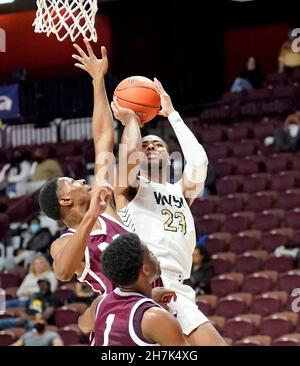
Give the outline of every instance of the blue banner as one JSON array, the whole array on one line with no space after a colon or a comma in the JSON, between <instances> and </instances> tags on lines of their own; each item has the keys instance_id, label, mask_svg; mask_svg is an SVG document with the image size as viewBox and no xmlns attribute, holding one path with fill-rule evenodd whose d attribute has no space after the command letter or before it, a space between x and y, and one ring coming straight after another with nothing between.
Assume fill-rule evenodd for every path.
<instances>
[{"instance_id":1,"label":"blue banner","mask_svg":"<svg viewBox=\"0 0 300 366\"><path fill-rule=\"evenodd\" d=\"M17 84L12 84L10 85L0 86L0 119L4 119L16 118L20 116L19 103L19 85Z\"/></svg>"}]
</instances>

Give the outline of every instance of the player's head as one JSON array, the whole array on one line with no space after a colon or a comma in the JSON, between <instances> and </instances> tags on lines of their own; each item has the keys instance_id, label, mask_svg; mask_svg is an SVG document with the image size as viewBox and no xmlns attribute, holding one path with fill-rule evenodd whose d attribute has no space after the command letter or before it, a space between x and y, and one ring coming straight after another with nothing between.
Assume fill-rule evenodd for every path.
<instances>
[{"instance_id":1,"label":"player's head","mask_svg":"<svg viewBox=\"0 0 300 366\"><path fill-rule=\"evenodd\" d=\"M120 236L111 242L111 243L104 251L102 257L102 265L104 274L113 282L117 285L126 287L129 286L137 285L137 283L149 285L160 276L160 269L159 264L156 258L146 245L140 241L139 237L136 234L128 233Z\"/></svg>"},{"instance_id":2,"label":"player's head","mask_svg":"<svg viewBox=\"0 0 300 366\"><path fill-rule=\"evenodd\" d=\"M72 209L83 208L83 210L87 210L89 206L91 195L91 188L87 185L85 180L75 180L69 177L55 177L46 182L42 188L39 195L39 204L42 211L49 217L57 221L59 220L64 221L68 213Z\"/></svg>"},{"instance_id":3,"label":"player's head","mask_svg":"<svg viewBox=\"0 0 300 366\"><path fill-rule=\"evenodd\" d=\"M168 149L168 145L159 136L153 135L148 135L142 138L142 148L145 155L145 160L142 162L141 167L142 170L148 170L154 167L159 167L160 169L168 166L171 164L170 157Z\"/></svg>"}]
</instances>

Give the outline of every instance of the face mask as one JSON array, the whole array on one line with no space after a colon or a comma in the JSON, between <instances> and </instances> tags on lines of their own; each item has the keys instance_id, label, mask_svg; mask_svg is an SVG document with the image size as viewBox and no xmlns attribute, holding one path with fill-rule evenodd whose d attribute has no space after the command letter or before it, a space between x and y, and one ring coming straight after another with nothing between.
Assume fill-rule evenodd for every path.
<instances>
[{"instance_id":1,"label":"face mask","mask_svg":"<svg viewBox=\"0 0 300 366\"><path fill-rule=\"evenodd\" d=\"M30 227L30 229L32 233L33 234L37 233L41 228L40 224L31 224Z\"/></svg>"},{"instance_id":2,"label":"face mask","mask_svg":"<svg viewBox=\"0 0 300 366\"><path fill-rule=\"evenodd\" d=\"M38 333L43 333L45 329L46 325L43 323L36 323L34 326Z\"/></svg>"},{"instance_id":3,"label":"face mask","mask_svg":"<svg viewBox=\"0 0 300 366\"><path fill-rule=\"evenodd\" d=\"M294 124L290 124L288 127L290 135L292 136L290 137L296 137L299 131L299 127L300 128L298 125Z\"/></svg>"}]
</instances>

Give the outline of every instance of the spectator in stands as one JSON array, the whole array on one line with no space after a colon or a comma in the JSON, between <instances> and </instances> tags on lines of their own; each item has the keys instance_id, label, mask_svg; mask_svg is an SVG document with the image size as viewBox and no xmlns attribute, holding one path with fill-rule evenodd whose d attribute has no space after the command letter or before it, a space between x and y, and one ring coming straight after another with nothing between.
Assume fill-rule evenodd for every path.
<instances>
[{"instance_id":1,"label":"spectator in stands","mask_svg":"<svg viewBox=\"0 0 300 366\"><path fill-rule=\"evenodd\" d=\"M0 191L4 194L9 198L13 198L18 197L22 195L17 190L18 185L22 185L29 181L30 176L31 172L31 164L22 154L19 150L15 150L12 155L9 162L1 169L0 174Z\"/></svg>"},{"instance_id":2,"label":"spectator in stands","mask_svg":"<svg viewBox=\"0 0 300 366\"><path fill-rule=\"evenodd\" d=\"M282 44L278 58L278 72L284 72L288 74L292 74L295 71L300 69L300 52L296 52L292 48L293 42L297 37L297 35L292 35L292 29L288 34L288 39Z\"/></svg>"},{"instance_id":3,"label":"spectator in stands","mask_svg":"<svg viewBox=\"0 0 300 366\"><path fill-rule=\"evenodd\" d=\"M190 279L185 281L185 283L191 286L195 290L196 296L199 295L210 293L210 288L209 284L210 280L213 275L213 269L209 261L209 257L207 252L204 247L196 246L193 253L193 261Z\"/></svg>"},{"instance_id":4,"label":"spectator in stands","mask_svg":"<svg viewBox=\"0 0 300 366\"><path fill-rule=\"evenodd\" d=\"M43 185L46 181L56 176L62 176L63 172L61 167L57 160L48 158L46 150L41 148L39 148L34 151L33 156L33 162L31 170L30 182L22 185L18 184L17 186L17 190L19 194L23 195L27 194L31 194L39 190Z\"/></svg>"},{"instance_id":5,"label":"spectator in stands","mask_svg":"<svg viewBox=\"0 0 300 366\"><path fill-rule=\"evenodd\" d=\"M49 254L49 247L52 241L53 241L53 237L50 232L48 228L42 228L41 225L40 220L37 216L30 221L28 225L28 229L24 232L20 234L21 240L21 245L22 249L15 250L14 256L7 258L4 262L4 268L8 270L24 262L24 267L27 267L32 261L37 252L44 253L47 257Z\"/></svg>"},{"instance_id":6,"label":"spectator in stands","mask_svg":"<svg viewBox=\"0 0 300 366\"><path fill-rule=\"evenodd\" d=\"M300 151L300 111L296 111L295 113L289 115L285 120L283 126L276 129L274 133L274 141L276 150L280 152L295 152Z\"/></svg>"},{"instance_id":7,"label":"spectator in stands","mask_svg":"<svg viewBox=\"0 0 300 366\"><path fill-rule=\"evenodd\" d=\"M261 87L263 80L263 76L258 65L257 64L256 59L253 57L249 57L247 63L246 69L242 71L240 75L235 79L231 88L231 92L252 91L250 90L256 89Z\"/></svg>"},{"instance_id":8,"label":"spectator in stands","mask_svg":"<svg viewBox=\"0 0 300 366\"><path fill-rule=\"evenodd\" d=\"M46 321L52 316L54 312L56 307L62 305L52 294L51 290L51 286L50 282L46 279L40 279L38 282L39 291L35 294L31 295L26 303L25 309L17 312L16 317L0 319L0 331L12 327L20 327L24 326L26 330L30 330L34 327L34 322L37 318L37 314L40 314Z\"/></svg>"},{"instance_id":9,"label":"spectator in stands","mask_svg":"<svg viewBox=\"0 0 300 366\"><path fill-rule=\"evenodd\" d=\"M21 285L17 291L18 300L11 300L7 301L7 307L20 307L25 306L27 301L29 297L37 293L40 289L39 282L41 279L49 281L50 285L51 285L50 289L53 293L57 287L57 280L53 271L49 263L43 255L37 255L32 262L30 267L29 272L24 279Z\"/></svg>"},{"instance_id":10,"label":"spectator in stands","mask_svg":"<svg viewBox=\"0 0 300 366\"><path fill-rule=\"evenodd\" d=\"M26 333L18 340L11 346L63 346L63 342L58 333L51 331L47 330L47 323L45 319L38 313L35 318L34 325L34 329Z\"/></svg>"}]
</instances>

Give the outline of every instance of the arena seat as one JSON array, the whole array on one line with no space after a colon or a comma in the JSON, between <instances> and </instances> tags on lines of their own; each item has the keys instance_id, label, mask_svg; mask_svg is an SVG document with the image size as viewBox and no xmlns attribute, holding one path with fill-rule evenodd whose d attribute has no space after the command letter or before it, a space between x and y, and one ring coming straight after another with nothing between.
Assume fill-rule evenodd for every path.
<instances>
[{"instance_id":1,"label":"arena seat","mask_svg":"<svg viewBox=\"0 0 300 366\"><path fill-rule=\"evenodd\" d=\"M277 197L277 192L273 191L273 194L268 193L268 191L264 191L260 192L261 191L257 192L256 192L249 197L248 205L247 205L246 209L251 211L260 212L266 210L271 209L274 203L275 199L275 194Z\"/></svg>"},{"instance_id":2,"label":"arena seat","mask_svg":"<svg viewBox=\"0 0 300 366\"><path fill-rule=\"evenodd\" d=\"M8 331L0 331L0 346L9 346L16 341L16 338L14 334Z\"/></svg>"},{"instance_id":3,"label":"arena seat","mask_svg":"<svg viewBox=\"0 0 300 366\"><path fill-rule=\"evenodd\" d=\"M298 333L294 333L290 334L287 334L283 335L278 338L274 339L272 342L272 346L300 346L300 334Z\"/></svg>"},{"instance_id":4,"label":"arena seat","mask_svg":"<svg viewBox=\"0 0 300 366\"><path fill-rule=\"evenodd\" d=\"M276 207L279 208L286 210L291 210L295 208L300 207L300 189L288 189L279 195L276 203Z\"/></svg>"},{"instance_id":5,"label":"arena seat","mask_svg":"<svg viewBox=\"0 0 300 366\"><path fill-rule=\"evenodd\" d=\"M217 295L215 296L221 297L225 296L231 293L238 292L243 282L244 277L243 274L239 273L226 273L228 274L224 274L217 276L213 277L211 280L211 288L212 294Z\"/></svg>"},{"instance_id":6,"label":"arena seat","mask_svg":"<svg viewBox=\"0 0 300 366\"><path fill-rule=\"evenodd\" d=\"M278 283L279 289L280 289L289 293L291 293L294 288L300 288L300 270L292 270L281 274Z\"/></svg>"},{"instance_id":7,"label":"arena seat","mask_svg":"<svg viewBox=\"0 0 300 366\"><path fill-rule=\"evenodd\" d=\"M80 314L69 307L65 306L64 307L56 309L54 315L54 321L56 326L61 327L71 324L76 323L78 319L79 315Z\"/></svg>"},{"instance_id":8,"label":"arena seat","mask_svg":"<svg viewBox=\"0 0 300 366\"><path fill-rule=\"evenodd\" d=\"M291 241L294 237L294 230L289 228L277 228L263 233L262 242L262 248L268 251L269 252L274 252L275 249L280 246L284 246Z\"/></svg>"},{"instance_id":9,"label":"arena seat","mask_svg":"<svg viewBox=\"0 0 300 366\"><path fill-rule=\"evenodd\" d=\"M242 288L243 291L248 292L249 292L255 295L260 294L264 292L270 291L273 289L274 285L270 277L259 272L247 276L244 281Z\"/></svg>"},{"instance_id":10,"label":"arena seat","mask_svg":"<svg viewBox=\"0 0 300 366\"><path fill-rule=\"evenodd\" d=\"M285 221L286 226L287 226L294 229L300 229L300 208L296 208L292 210L287 212L286 212L284 221Z\"/></svg>"},{"instance_id":11,"label":"arena seat","mask_svg":"<svg viewBox=\"0 0 300 366\"><path fill-rule=\"evenodd\" d=\"M285 272L293 269L295 265L294 263L294 259L292 257L284 256L282 256L278 257L273 255L269 257L266 262L265 267L266 270L272 270L280 272Z\"/></svg>"},{"instance_id":12,"label":"arena seat","mask_svg":"<svg viewBox=\"0 0 300 366\"><path fill-rule=\"evenodd\" d=\"M251 336L238 340L235 343L234 341L234 346L270 346L271 344L271 337L267 336L259 335L254 335L256 336Z\"/></svg>"},{"instance_id":13,"label":"arena seat","mask_svg":"<svg viewBox=\"0 0 300 366\"><path fill-rule=\"evenodd\" d=\"M247 336L251 336L251 335L255 334L256 329L254 324L251 320L251 319L239 316L237 316L232 319L227 320L224 326L223 333L224 336L232 338L233 340L237 340Z\"/></svg>"},{"instance_id":14,"label":"arena seat","mask_svg":"<svg viewBox=\"0 0 300 366\"><path fill-rule=\"evenodd\" d=\"M210 234L206 240L205 245L205 247L207 251L210 255L212 255L216 253L223 252L228 248L228 243L225 239L218 237L215 236L215 234Z\"/></svg>"},{"instance_id":15,"label":"arena seat","mask_svg":"<svg viewBox=\"0 0 300 366\"><path fill-rule=\"evenodd\" d=\"M282 302L279 298L274 295L269 294L271 293L266 293L256 296L254 299L252 307L252 312L259 314L263 316L267 316L280 311L284 310L284 306Z\"/></svg>"},{"instance_id":16,"label":"arena seat","mask_svg":"<svg viewBox=\"0 0 300 366\"><path fill-rule=\"evenodd\" d=\"M244 235L244 232L240 232L240 233L233 235L230 241L229 248L229 250L237 254L239 254L243 253L247 251L258 249L259 243L259 242L256 238L246 235Z\"/></svg>"},{"instance_id":17,"label":"arena seat","mask_svg":"<svg viewBox=\"0 0 300 366\"><path fill-rule=\"evenodd\" d=\"M222 198L221 197L218 208L218 212L228 214L240 211L242 211L242 210L244 206L244 201L241 199L237 197L230 197L226 196Z\"/></svg>"},{"instance_id":18,"label":"arena seat","mask_svg":"<svg viewBox=\"0 0 300 366\"><path fill-rule=\"evenodd\" d=\"M237 315L243 314L247 312L248 311L248 307L246 303L242 298L235 295L228 295L225 297L220 299L215 310L215 315L223 316L226 318L231 318Z\"/></svg>"}]
</instances>

